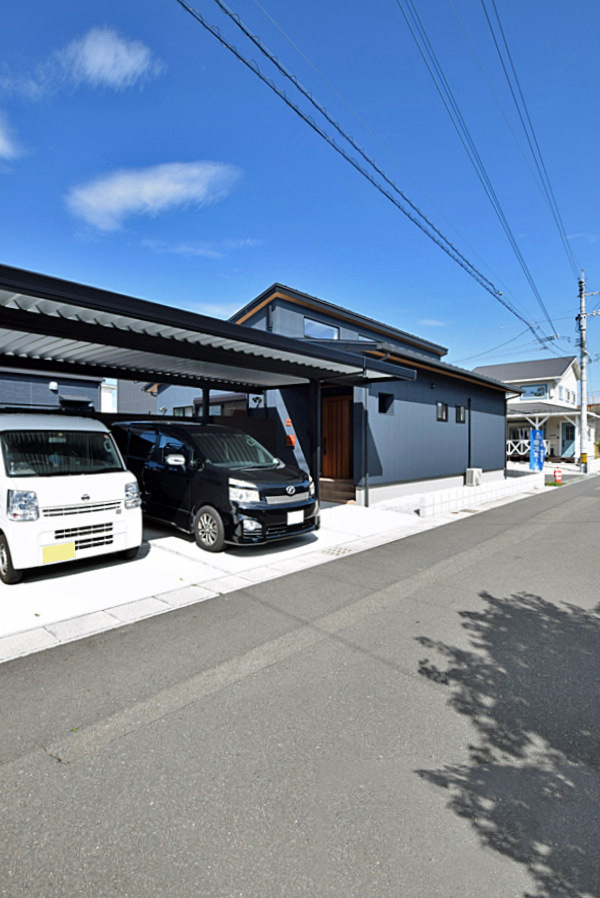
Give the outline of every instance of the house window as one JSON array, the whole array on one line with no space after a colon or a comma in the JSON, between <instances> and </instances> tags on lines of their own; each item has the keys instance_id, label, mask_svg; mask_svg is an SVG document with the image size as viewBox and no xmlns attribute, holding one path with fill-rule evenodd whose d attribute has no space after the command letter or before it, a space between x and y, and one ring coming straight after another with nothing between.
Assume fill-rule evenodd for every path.
<instances>
[{"instance_id":1,"label":"house window","mask_svg":"<svg viewBox=\"0 0 600 898\"><path fill-rule=\"evenodd\" d=\"M383 393L379 393L378 398L378 411L382 414L393 415L393 404L394 398L393 394Z\"/></svg>"},{"instance_id":2,"label":"house window","mask_svg":"<svg viewBox=\"0 0 600 898\"><path fill-rule=\"evenodd\" d=\"M448 421L448 404L443 402L436 402L436 411L437 421Z\"/></svg>"},{"instance_id":3,"label":"house window","mask_svg":"<svg viewBox=\"0 0 600 898\"><path fill-rule=\"evenodd\" d=\"M335 340L339 339L339 328L310 318L304 317L304 336L310 338L324 340Z\"/></svg>"},{"instance_id":4,"label":"house window","mask_svg":"<svg viewBox=\"0 0 600 898\"><path fill-rule=\"evenodd\" d=\"M194 410L193 406L186 406L184 407L173 407L173 417L194 417Z\"/></svg>"},{"instance_id":5,"label":"house window","mask_svg":"<svg viewBox=\"0 0 600 898\"><path fill-rule=\"evenodd\" d=\"M456 405L456 423L466 423L466 406Z\"/></svg>"},{"instance_id":6,"label":"house window","mask_svg":"<svg viewBox=\"0 0 600 898\"><path fill-rule=\"evenodd\" d=\"M559 400L563 400L564 388L561 386L559 386L558 389L558 394Z\"/></svg>"},{"instance_id":7,"label":"house window","mask_svg":"<svg viewBox=\"0 0 600 898\"><path fill-rule=\"evenodd\" d=\"M539 384L520 385L520 389L523 391L520 397L521 400L539 399L548 397L548 385L545 383Z\"/></svg>"}]
</instances>

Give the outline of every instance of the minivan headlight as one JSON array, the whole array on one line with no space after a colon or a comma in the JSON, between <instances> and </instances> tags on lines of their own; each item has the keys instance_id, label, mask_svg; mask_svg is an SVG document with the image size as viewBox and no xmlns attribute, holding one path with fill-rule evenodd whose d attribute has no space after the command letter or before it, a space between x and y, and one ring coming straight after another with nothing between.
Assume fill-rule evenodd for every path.
<instances>
[{"instance_id":1,"label":"minivan headlight","mask_svg":"<svg viewBox=\"0 0 600 898\"><path fill-rule=\"evenodd\" d=\"M132 482L125 485L125 497L124 504L125 508L138 508L141 504L141 496L139 487L137 482Z\"/></svg>"},{"instance_id":2,"label":"minivan headlight","mask_svg":"<svg viewBox=\"0 0 600 898\"><path fill-rule=\"evenodd\" d=\"M18 521L33 521L39 519L39 508L37 495L34 491L7 490L7 516L9 520Z\"/></svg>"},{"instance_id":3,"label":"minivan headlight","mask_svg":"<svg viewBox=\"0 0 600 898\"><path fill-rule=\"evenodd\" d=\"M314 498L315 494L315 485L312 476L309 476L309 496Z\"/></svg>"},{"instance_id":4,"label":"minivan headlight","mask_svg":"<svg viewBox=\"0 0 600 898\"><path fill-rule=\"evenodd\" d=\"M249 503L260 503L260 495L258 490L254 484L230 478L229 481L229 500L244 504Z\"/></svg>"}]
</instances>

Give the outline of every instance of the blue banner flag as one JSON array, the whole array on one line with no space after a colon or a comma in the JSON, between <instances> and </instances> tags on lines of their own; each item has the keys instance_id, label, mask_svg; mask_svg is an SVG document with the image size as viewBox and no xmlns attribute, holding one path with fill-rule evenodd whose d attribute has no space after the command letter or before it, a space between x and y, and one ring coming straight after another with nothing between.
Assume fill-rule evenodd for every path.
<instances>
[{"instance_id":1,"label":"blue banner flag","mask_svg":"<svg viewBox=\"0 0 600 898\"><path fill-rule=\"evenodd\" d=\"M545 459L545 449L543 435L543 431L540 429L531 429L530 434L530 457L529 466L531 471L542 471Z\"/></svg>"}]
</instances>

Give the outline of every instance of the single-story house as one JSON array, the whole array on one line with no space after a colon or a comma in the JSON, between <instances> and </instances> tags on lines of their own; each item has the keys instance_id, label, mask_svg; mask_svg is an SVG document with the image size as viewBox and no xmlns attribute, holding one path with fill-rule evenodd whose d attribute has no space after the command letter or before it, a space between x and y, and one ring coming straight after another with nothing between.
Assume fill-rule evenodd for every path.
<instances>
[{"instance_id":1,"label":"single-story house","mask_svg":"<svg viewBox=\"0 0 600 898\"><path fill-rule=\"evenodd\" d=\"M398 366L398 376L359 388L335 379L322 387L321 489L323 497L354 499L361 505L423 490L464 485L467 469L481 469L483 480L505 478L506 385L489 376L460 369L443 361L447 348L358 313L276 283L230 318L232 322L290 337L300 341L339 347L365 361L376 358ZM274 417L280 426L279 454L306 467L308 392L298 387L265 392L264 405L248 412Z\"/></svg>"}]
</instances>

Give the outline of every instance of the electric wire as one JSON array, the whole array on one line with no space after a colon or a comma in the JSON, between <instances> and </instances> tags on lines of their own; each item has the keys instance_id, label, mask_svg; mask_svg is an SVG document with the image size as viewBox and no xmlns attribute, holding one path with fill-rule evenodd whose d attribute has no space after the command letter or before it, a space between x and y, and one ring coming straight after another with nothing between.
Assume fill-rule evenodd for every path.
<instances>
[{"instance_id":1,"label":"electric wire","mask_svg":"<svg viewBox=\"0 0 600 898\"><path fill-rule=\"evenodd\" d=\"M265 84L313 130L393 204L479 284L529 329L537 341L543 346L544 340L521 312L498 291L493 284L448 241L406 197L410 209L406 208L391 191L381 184L354 158L342 147L319 125L289 98L286 93L261 71L256 61L248 59L231 43L224 37L216 26L210 24L199 11L183 0L175 1ZM295 76L287 75L296 87ZM395 186L393 191L405 196ZM284 70L280 63L275 63L280 70ZM235 14L231 13L231 17L236 20ZM267 50L265 55L271 57ZM319 104L313 103L317 108Z\"/></svg>"},{"instance_id":2,"label":"electric wire","mask_svg":"<svg viewBox=\"0 0 600 898\"><path fill-rule=\"evenodd\" d=\"M465 27L456 9L452 0L447 0L453 14L474 59L504 121L519 151L521 156L542 196L545 197L542 187L521 143L518 138L504 109L483 66L469 37Z\"/></svg>"},{"instance_id":3,"label":"electric wire","mask_svg":"<svg viewBox=\"0 0 600 898\"><path fill-rule=\"evenodd\" d=\"M403 166L385 144L303 51L287 33L278 22L258 0L252 0L258 8L332 92L356 120L366 131L393 163L437 212L471 252L488 271L493 278L502 286L504 295L511 295L511 292L501 276L497 274L438 205L423 189ZM452 0L448 1L469 46L495 99L508 127L512 134L524 160L536 183L535 173L528 160L511 127L510 123L503 110L470 43L463 26L452 4Z\"/></svg>"},{"instance_id":4,"label":"electric wire","mask_svg":"<svg viewBox=\"0 0 600 898\"><path fill-rule=\"evenodd\" d=\"M297 79L264 45L260 39L248 29L239 16L232 11L222 0L213 0L216 4L234 23L242 32L279 71L286 78L290 81L293 85L327 121L377 173L411 208L454 252L461 256L464 262L472 268L476 269L408 197L366 153L356 142L353 137L347 134L328 112ZM488 284L493 287L492 281L487 280ZM484 277L479 271L479 276Z\"/></svg>"},{"instance_id":5,"label":"electric wire","mask_svg":"<svg viewBox=\"0 0 600 898\"><path fill-rule=\"evenodd\" d=\"M480 0L503 71L505 76L539 176L543 191L549 206L574 275L578 277L579 269L563 223L561 215L542 155L532 122L504 31L495 0L489 0L496 19L501 40L506 56L506 63L484 0ZM507 66L507 62L514 81L514 87Z\"/></svg>"},{"instance_id":6,"label":"electric wire","mask_svg":"<svg viewBox=\"0 0 600 898\"><path fill-rule=\"evenodd\" d=\"M534 295L552 332L556 332L545 305L507 219L499 199L446 77L420 17L412 1L406 0L407 10L401 0L395 0L401 12L435 85L470 161L498 218Z\"/></svg>"}]
</instances>

